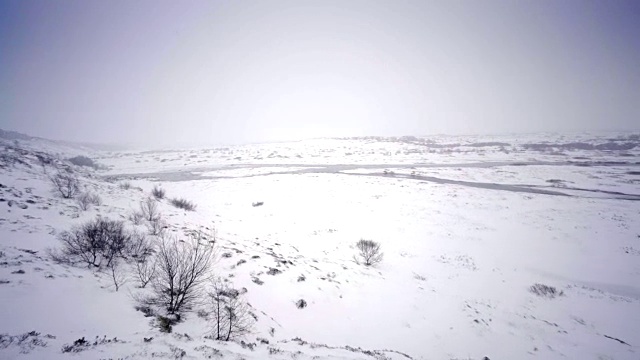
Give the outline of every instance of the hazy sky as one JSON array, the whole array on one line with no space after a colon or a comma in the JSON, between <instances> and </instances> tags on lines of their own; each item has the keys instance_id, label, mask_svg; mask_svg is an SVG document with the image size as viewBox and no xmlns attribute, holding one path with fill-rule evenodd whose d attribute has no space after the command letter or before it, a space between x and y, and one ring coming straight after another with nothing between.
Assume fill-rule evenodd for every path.
<instances>
[{"instance_id":1,"label":"hazy sky","mask_svg":"<svg viewBox=\"0 0 640 360\"><path fill-rule=\"evenodd\" d=\"M0 0L0 128L57 139L102 142L184 143L230 143L277 140L317 136L383 135L639 129L640 125L640 1L556 1L347 1L50 1Z\"/></svg>"}]
</instances>

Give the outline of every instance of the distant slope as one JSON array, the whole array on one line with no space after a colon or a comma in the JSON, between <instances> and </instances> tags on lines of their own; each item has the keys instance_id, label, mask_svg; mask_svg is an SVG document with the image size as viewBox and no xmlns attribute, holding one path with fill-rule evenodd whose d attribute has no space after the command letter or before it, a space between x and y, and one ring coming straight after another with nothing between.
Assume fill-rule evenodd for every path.
<instances>
[{"instance_id":1,"label":"distant slope","mask_svg":"<svg viewBox=\"0 0 640 360\"><path fill-rule=\"evenodd\" d=\"M30 140L34 139L34 137L17 132L13 131L8 131L0 129L0 138L7 140Z\"/></svg>"},{"instance_id":2,"label":"distant slope","mask_svg":"<svg viewBox=\"0 0 640 360\"><path fill-rule=\"evenodd\" d=\"M28 148L32 150L44 151L59 154L73 155L84 154L96 151L119 151L126 150L131 147L112 144L102 144L86 142L75 142L60 140L55 140L39 137L29 135L14 131L0 129L0 142L6 143L19 141L22 147Z\"/></svg>"}]
</instances>

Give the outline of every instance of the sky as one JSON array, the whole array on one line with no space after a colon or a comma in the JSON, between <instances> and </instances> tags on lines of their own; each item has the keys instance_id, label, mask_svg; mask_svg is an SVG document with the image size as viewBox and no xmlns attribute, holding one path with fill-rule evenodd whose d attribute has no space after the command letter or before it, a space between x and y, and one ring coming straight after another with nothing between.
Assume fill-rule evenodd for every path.
<instances>
[{"instance_id":1,"label":"sky","mask_svg":"<svg viewBox=\"0 0 640 360\"><path fill-rule=\"evenodd\" d=\"M481 134L553 131L639 130L640 126L640 2L615 0L421 1L142 1L58 1L0 0L0 128L61 140L107 143L167 144L225 144L290 140L313 137L379 135Z\"/></svg>"}]
</instances>

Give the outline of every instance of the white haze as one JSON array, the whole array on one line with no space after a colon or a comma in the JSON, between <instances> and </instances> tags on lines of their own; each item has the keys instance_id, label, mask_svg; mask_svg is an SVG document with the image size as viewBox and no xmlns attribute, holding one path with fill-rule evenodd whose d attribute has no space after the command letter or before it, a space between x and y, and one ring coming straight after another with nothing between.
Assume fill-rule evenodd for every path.
<instances>
[{"instance_id":1,"label":"white haze","mask_svg":"<svg viewBox=\"0 0 640 360\"><path fill-rule=\"evenodd\" d=\"M58 2L4 1L0 6L0 127L58 139L82 141L160 144L191 143L195 144L270 141L324 136L493 133L516 132L618 130L637 129L640 98L640 57L639 6L634 2L554 1L387 1L307 1L159 2L154 1Z\"/></svg>"}]
</instances>

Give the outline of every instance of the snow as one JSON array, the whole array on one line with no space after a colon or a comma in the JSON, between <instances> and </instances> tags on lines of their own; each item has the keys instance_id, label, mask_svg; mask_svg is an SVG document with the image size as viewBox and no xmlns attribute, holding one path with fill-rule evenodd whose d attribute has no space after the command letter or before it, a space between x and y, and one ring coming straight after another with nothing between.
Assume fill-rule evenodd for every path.
<instances>
[{"instance_id":1,"label":"snow","mask_svg":"<svg viewBox=\"0 0 640 360\"><path fill-rule=\"evenodd\" d=\"M567 135L534 134L529 136L321 139L300 142L164 151L92 151L36 139L2 145L26 150L22 156L29 165L3 163L0 174L0 250L0 335L0 358L70 358L60 349L80 338L119 339L94 346L79 354L92 358L200 358L204 357L361 359L374 358L454 359L597 358L638 359L640 351L640 191L637 158L640 150L563 150L561 155L525 148L523 144L627 141L626 134L589 134ZM158 205L172 232L181 237L185 229L216 228L221 254L214 271L240 289L247 288L246 298L258 315L255 332L243 340L255 348L205 339L211 325L191 312L170 334L161 333L135 308L134 294L144 293L131 279L116 293L108 274L81 267L57 264L49 259L46 249L58 246L56 234L97 216L126 220L156 184L165 189L168 197L186 198L198 205L194 213L176 209L165 199ZM66 157L84 153L109 168L100 170L74 168L83 184L102 196L103 204L81 212L72 200L59 198L51 189L44 170L28 152L52 149ZM385 254L382 263L368 268L354 261L355 243L361 238L379 241ZM553 298L537 296L528 289L538 283L556 287L564 295ZM36 345L7 338L36 331ZM470 146L481 142L505 142L508 146ZM306 308L296 308L299 298L308 302ZM130 190L118 186L123 180L132 183Z\"/></svg>"}]
</instances>

